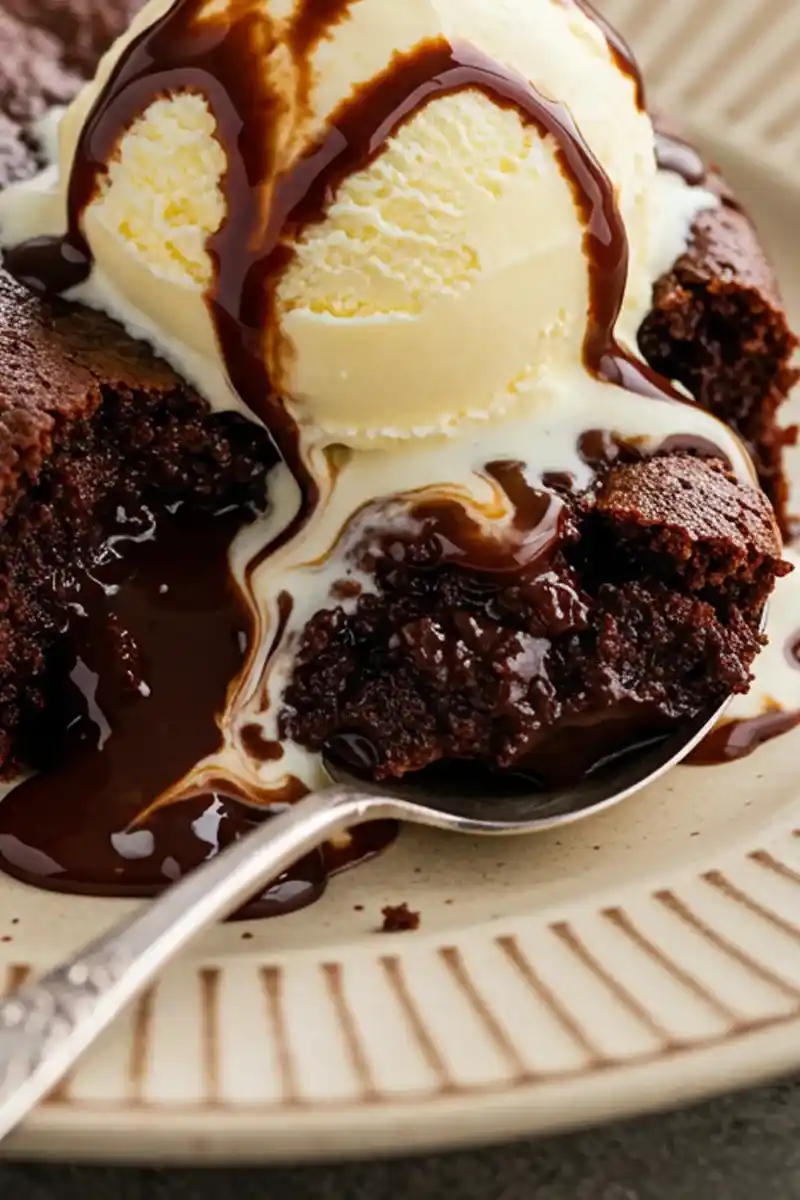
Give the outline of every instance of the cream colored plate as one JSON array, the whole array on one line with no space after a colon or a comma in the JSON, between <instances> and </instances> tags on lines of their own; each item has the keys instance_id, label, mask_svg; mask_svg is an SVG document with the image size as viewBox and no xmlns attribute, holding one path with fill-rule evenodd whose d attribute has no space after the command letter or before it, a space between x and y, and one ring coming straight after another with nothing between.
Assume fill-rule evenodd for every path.
<instances>
[{"instance_id":1,"label":"cream colored plate","mask_svg":"<svg viewBox=\"0 0 800 1200\"><path fill-rule=\"evenodd\" d=\"M800 742L800 733L780 740L734 768L679 769L660 785L617 810L563 833L507 842L465 840L410 832L386 857L335 882L322 904L281 921L216 929L134 1008L12 1142L15 1153L199 1161L367 1154L506 1138L684 1102L800 1066ZM620 0L605 7L632 31L660 93L677 113L702 113L695 124L760 215L765 237L782 267L786 293L800 322L800 267L795 244L800 186L800 86L796 81L800 15L793 0L699 4L694 0ZM123 913L122 903L47 895L4 881L0 885L0 967L9 986L60 958ZM423 912L418 934L375 934L382 904L402 901Z\"/></svg>"}]
</instances>

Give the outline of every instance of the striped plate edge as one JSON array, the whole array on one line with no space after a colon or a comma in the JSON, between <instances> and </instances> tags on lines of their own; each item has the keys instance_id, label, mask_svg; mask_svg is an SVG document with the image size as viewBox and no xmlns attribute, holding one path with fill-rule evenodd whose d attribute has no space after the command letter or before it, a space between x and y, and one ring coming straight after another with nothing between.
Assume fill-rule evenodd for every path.
<instances>
[{"instance_id":1,"label":"striped plate edge","mask_svg":"<svg viewBox=\"0 0 800 1200\"><path fill-rule=\"evenodd\" d=\"M623 903L566 912L479 927L442 941L421 936L356 946L333 961L291 957L282 962L237 961L175 968L142 998L51 1097L45 1109L93 1113L100 1123L111 1110L128 1114L190 1112L328 1113L334 1118L341 1108L429 1105L444 1100L478 1101L522 1089L536 1091L624 1073L648 1065L657 1089L658 1066L716 1049L723 1074L725 1049L753 1034L800 1023L800 835L794 832L765 848L654 891L627 892ZM7 971L6 990L22 985L31 969L20 962Z\"/></svg>"}]
</instances>

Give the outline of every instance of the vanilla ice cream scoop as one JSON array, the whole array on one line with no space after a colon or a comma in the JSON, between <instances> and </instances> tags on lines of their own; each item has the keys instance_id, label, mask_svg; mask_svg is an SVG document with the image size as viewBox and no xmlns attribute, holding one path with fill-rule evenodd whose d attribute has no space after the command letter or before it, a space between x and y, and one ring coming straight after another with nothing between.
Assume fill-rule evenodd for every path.
<instances>
[{"instance_id":1,"label":"vanilla ice cream scoop","mask_svg":"<svg viewBox=\"0 0 800 1200\"><path fill-rule=\"evenodd\" d=\"M525 404L545 372L586 352L587 325L598 317L587 238L612 240L616 220L624 235L604 279L614 274L631 321L648 307L655 260L675 258L685 239L688 205L698 206L697 189L678 199L674 177L666 205L655 164L653 129L633 78L597 23L574 0L286 0L150 0L61 121L58 162L43 178L8 190L0 199L0 235L5 246L68 233L68 249L62 243L60 289L110 313L153 343L218 407L250 410L272 427L285 419L325 441L360 446L418 435L454 433L468 420L495 418ZM604 323L617 324L614 299Z\"/></svg>"}]
</instances>

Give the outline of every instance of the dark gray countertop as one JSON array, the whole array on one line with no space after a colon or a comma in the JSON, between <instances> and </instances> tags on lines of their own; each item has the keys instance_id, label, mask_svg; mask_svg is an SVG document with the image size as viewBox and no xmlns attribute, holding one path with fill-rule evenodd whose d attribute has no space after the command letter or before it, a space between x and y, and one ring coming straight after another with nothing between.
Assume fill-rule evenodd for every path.
<instances>
[{"instance_id":1,"label":"dark gray countertop","mask_svg":"<svg viewBox=\"0 0 800 1200\"><path fill-rule=\"evenodd\" d=\"M303 1168L211 1171L128 1170L0 1165L0 1197L15 1200L193 1200L374 1200L580 1200L755 1200L792 1200L800 1195L800 1082L781 1084L670 1115L653 1117L563 1137L494 1149L411 1160Z\"/></svg>"}]
</instances>

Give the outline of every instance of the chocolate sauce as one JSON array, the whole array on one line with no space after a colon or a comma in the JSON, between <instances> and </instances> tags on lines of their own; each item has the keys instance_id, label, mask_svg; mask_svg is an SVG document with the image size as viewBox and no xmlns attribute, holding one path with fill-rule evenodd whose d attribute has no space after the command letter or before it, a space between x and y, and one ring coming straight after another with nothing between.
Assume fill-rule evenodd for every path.
<instances>
[{"instance_id":1,"label":"chocolate sauce","mask_svg":"<svg viewBox=\"0 0 800 1200\"><path fill-rule=\"evenodd\" d=\"M618 436L607 429L590 429L580 435L577 445L578 452L582 460L594 469L598 470L611 466L620 456L622 444Z\"/></svg>"},{"instance_id":2,"label":"chocolate sauce","mask_svg":"<svg viewBox=\"0 0 800 1200\"><path fill-rule=\"evenodd\" d=\"M72 626L49 663L53 682L49 704L33 742L41 772L17 787L0 805L0 868L25 881L65 891L109 895L152 895L265 818L265 810L237 799L227 783L214 784L206 793L159 804L157 799L221 743L216 717L223 709L228 688L241 668L247 617L228 575L227 548L242 514L197 518L179 513L161 519L158 529L119 517L99 559L69 581ZM376 852L393 837L392 827L383 825L357 830L351 846L343 850L329 847L310 856L247 907L247 915L269 915L303 906L321 894L330 873Z\"/></svg>"},{"instance_id":3,"label":"chocolate sauce","mask_svg":"<svg viewBox=\"0 0 800 1200\"><path fill-rule=\"evenodd\" d=\"M523 463L497 462L486 465L485 473L497 481L510 501L513 515L508 525L487 527L458 500L440 499L410 505L406 519L398 523L394 507L376 504L370 516L367 535L347 551L361 570L371 574L379 563L388 571L412 564L415 570L432 570L447 566L479 575L489 590L509 580L546 571L549 558L562 542L562 520L567 511L564 501L553 491L531 487L525 477Z\"/></svg>"},{"instance_id":4,"label":"chocolate sauce","mask_svg":"<svg viewBox=\"0 0 800 1200\"><path fill-rule=\"evenodd\" d=\"M544 473L542 477L543 485L547 488L558 493L565 494L570 494L574 492L576 487L576 478L571 472L565 471L550 471Z\"/></svg>"},{"instance_id":5,"label":"chocolate sauce","mask_svg":"<svg viewBox=\"0 0 800 1200\"><path fill-rule=\"evenodd\" d=\"M284 749L280 742L265 737L262 727L256 723L243 726L239 733L241 743L247 755L257 762L280 761L284 755Z\"/></svg>"},{"instance_id":6,"label":"chocolate sauce","mask_svg":"<svg viewBox=\"0 0 800 1200\"><path fill-rule=\"evenodd\" d=\"M700 186L707 181L707 171L701 155L693 146L676 136L657 128L655 132L656 156L659 169L680 175L689 186Z\"/></svg>"},{"instance_id":7,"label":"chocolate sauce","mask_svg":"<svg viewBox=\"0 0 800 1200\"><path fill-rule=\"evenodd\" d=\"M718 766L744 758L755 752L760 746L797 728L800 724L800 710L785 710L773 709L751 719L725 721L716 727L691 753L685 761L688 765L701 766Z\"/></svg>"},{"instance_id":8,"label":"chocolate sauce","mask_svg":"<svg viewBox=\"0 0 800 1200\"><path fill-rule=\"evenodd\" d=\"M593 429L584 432L578 439L578 452L583 461L597 471L613 466L618 461L639 461L645 457L668 455L689 455L722 461L730 470L732 466L729 458L718 444L698 434L679 434L667 436L655 448L646 438L623 438L609 430ZM647 449L642 448L648 442Z\"/></svg>"}]
</instances>

